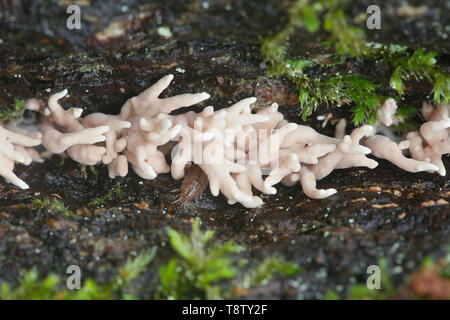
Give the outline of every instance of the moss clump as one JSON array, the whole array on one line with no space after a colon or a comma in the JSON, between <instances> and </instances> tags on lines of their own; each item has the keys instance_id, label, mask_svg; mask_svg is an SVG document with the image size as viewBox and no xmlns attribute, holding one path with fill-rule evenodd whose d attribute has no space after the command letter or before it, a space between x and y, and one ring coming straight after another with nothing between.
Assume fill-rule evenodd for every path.
<instances>
[{"instance_id":1,"label":"moss clump","mask_svg":"<svg viewBox=\"0 0 450 320\"><path fill-rule=\"evenodd\" d=\"M311 81L303 81L297 84L299 91L299 98L302 109L302 117L305 122L307 118L317 107L320 103L324 103L328 106L333 105L340 106L343 104L353 103L352 114L353 112L353 124L358 125L364 123L374 124L376 120L376 112L378 107L386 97L376 94L375 90L378 86L359 76L351 75L336 75L323 80L314 79Z\"/></svg>"},{"instance_id":2,"label":"moss clump","mask_svg":"<svg viewBox=\"0 0 450 320\"><path fill-rule=\"evenodd\" d=\"M25 108L24 101L17 98L14 98L14 104L12 108L4 108L0 109L0 120L1 120L5 122L11 121L18 120L22 117L23 112Z\"/></svg>"},{"instance_id":3,"label":"moss clump","mask_svg":"<svg viewBox=\"0 0 450 320\"><path fill-rule=\"evenodd\" d=\"M388 57L384 59L394 67L394 70L390 78L390 86L397 91L400 96L404 94L404 85L403 81L413 78L417 81L425 79L433 84L433 100L436 102L441 102L445 104L449 103L450 93L450 77L436 67L436 52L426 52L420 49L410 53L405 53L404 56Z\"/></svg>"},{"instance_id":4,"label":"moss clump","mask_svg":"<svg viewBox=\"0 0 450 320\"><path fill-rule=\"evenodd\" d=\"M92 175L97 178L98 178L98 172L96 168L94 167L96 166L91 166L93 165L89 166L89 170Z\"/></svg>"},{"instance_id":5,"label":"moss clump","mask_svg":"<svg viewBox=\"0 0 450 320\"><path fill-rule=\"evenodd\" d=\"M193 224L191 234L187 236L171 228L167 230L171 245L175 252L174 256L165 264L161 266L157 275L159 284L157 291L151 298L158 299L216 299L231 298L246 294L248 290L257 286L266 285L274 275L292 276L299 272L299 268L296 264L289 262L278 256L268 257L245 272L244 267L249 263L243 259L237 259L236 255L246 249L231 242L221 243L212 241L215 232L211 230L201 231L200 227L201 221L197 218ZM144 251L134 258L129 258L110 281L104 284L98 284L89 278L84 281L80 289L71 291L66 289L65 282L58 276L51 274L41 280L36 270L32 269L26 272L14 288L5 282L0 284L0 299L63 299L67 300L112 299L134 299L129 283L147 269L155 254L156 248Z\"/></svg>"},{"instance_id":6,"label":"moss clump","mask_svg":"<svg viewBox=\"0 0 450 320\"><path fill-rule=\"evenodd\" d=\"M321 104L331 105L352 104L353 122L356 126L363 123L374 124L377 108L385 97L376 91L382 84L372 82L361 75L350 74L329 74L323 73L318 76L309 76L307 72L309 68L319 67L324 68L343 63L349 59L360 60L364 59L381 61L391 67L390 86L398 96L392 95L396 99L404 94L404 81L414 78L418 81L427 79L433 86L433 98L434 102L449 103L450 76L440 69L436 61L436 53L419 50L410 53L406 47L395 45L384 45L367 42L363 30L353 26L348 22L342 7L345 2L334 0L311 1L307 0L294 0L289 8L287 23L281 30L272 36L263 39L261 46L261 51L265 61L268 65L267 71L269 75L279 76L284 75L296 84L302 109L302 116L304 120ZM286 56L288 44L295 31L302 27L311 33L324 34L328 35L322 46L333 46L335 51L334 58L337 62L332 64L320 62L316 59L292 59Z\"/></svg>"},{"instance_id":7,"label":"moss clump","mask_svg":"<svg viewBox=\"0 0 450 320\"><path fill-rule=\"evenodd\" d=\"M215 231L209 230L203 232L200 228L200 221L198 217L194 222L190 236L184 235L170 228L167 231L171 244L178 256L173 258L159 269L160 279L160 286L158 291L157 298L172 299L215 299L232 298L238 294L258 285L264 285L274 274L293 275L299 272L299 267L278 257L267 258L241 277L237 275L242 273L241 267L248 263L244 260L238 261L232 256L246 250L230 241L223 243L211 242Z\"/></svg>"},{"instance_id":8,"label":"moss clump","mask_svg":"<svg viewBox=\"0 0 450 320\"><path fill-rule=\"evenodd\" d=\"M116 185L109 189L105 195L101 197L99 197L91 201L90 204L94 206L101 206L109 202L115 201L119 201L123 199L123 195L119 184Z\"/></svg>"},{"instance_id":9,"label":"moss clump","mask_svg":"<svg viewBox=\"0 0 450 320\"><path fill-rule=\"evenodd\" d=\"M36 269L32 269L24 273L17 286L13 289L8 283L3 282L0 287L0 300L92 300L127 299L135 298L127 292L127 288L130 282L142 273L155 255L156 249L152 249L141 253L133 259L129 258L125 264L118 270L118 274L111 280L105 284L99 285L89 278L85 281L79 290L69 290L65 287L65 283L59 276L52 274L49 275L42 280L39 279Z\"/></svg>"}]
</instances>

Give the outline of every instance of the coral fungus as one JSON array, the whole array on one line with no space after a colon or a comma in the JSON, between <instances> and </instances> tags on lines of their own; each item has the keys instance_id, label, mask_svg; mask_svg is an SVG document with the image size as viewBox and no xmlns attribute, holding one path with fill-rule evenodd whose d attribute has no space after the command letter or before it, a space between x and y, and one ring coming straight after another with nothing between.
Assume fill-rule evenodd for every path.
<instances>
[{"instance_id":1,"label":"coral fungus","mask_svg":"<svg viewBox=\"0 0 450 320\"><path fill-rule=\"evenodd\" d=\"M103 164L108 165L110 178L127 175L129 162L136 173L144 179L155 179L159 173L170 173L175 180L185 177L185 170L192 165L203 172L208 182L211 193L216 196L222 193L230 204L239 203L250 208L257 207L263 204L262 199L253 193L253 188L265 194L274 194L278 191L273 187L280 182L286 185L293 185L299 181L307 197L321 199L336 193L336 189L317 190L315 183L337 169L362 166L374 169L378 164L375 160L368 158L368 154L388 160L404 170L412 172L425 171L436 172L445 175L445 168L441 159L442 155L450 152L449 129L449 106L432 106L424 104L422 114L427 122L422 125L419 132L412 132L407 135L407 140L397 143L390 138L386 128L397 121L395 117L397 106L393 99L387 99L377 112L378 125L374 127L367 125L354 129L349 135L345 135L345 120L341 120L336 127L336 137L329 137L316 132L313 128L286 121L275 103L254 113L251 108L256 98L244 99L227 108L216 110L210 105L199 112L190 111L176 115L170 114L179 108L192 106L209 98L208 93L186 94L160 99L159 95L169 86L174 76L167 75L139 95L128 100L123 106L119 115L110 115L94 113L81 118L82 108L63 109L57 101L67 95L67 90L54 94L50 97L38 135L42 135L42 145L53 154L65 152L76 161L88 165ZM0 174L10 182L22 188L29 187L13 174L14 160L27 164L37 155L29 147L40 144L40 139L11 131L0 127L0 161L2 165ZM27 108L35 110L40 109L38 101L28 101ZM412 159L403 155L403 149L409 149ZM165 160L171 152L171 163Z\"/></svg>"}]
</instances>

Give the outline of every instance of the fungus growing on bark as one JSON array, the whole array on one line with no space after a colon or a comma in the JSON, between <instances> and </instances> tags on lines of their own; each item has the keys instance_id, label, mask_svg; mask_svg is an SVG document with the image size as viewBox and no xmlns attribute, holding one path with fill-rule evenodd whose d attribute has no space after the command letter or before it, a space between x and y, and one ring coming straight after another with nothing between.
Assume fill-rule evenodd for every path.
<instances>
[{"instance_id":1,"label":"fungus growing on bark","mask_svg":"<svg viewBox=\"0 0 450 320\"><path fill-rule=\"evenodd\" d=\"M373 168L378 164L374 161L363 156L369 154L371 150L359 144L360 140L369 134L373 131L373 127L369 126L364 126L354 130L351 135L346 135L341 142L338 143L332 151L321 157L314 164L304 165L301 169L298 174L293 174L285 180L286 185L291 185L297 181L300 181L304 194L311 198L320 199L336 194L337 190L332 188L325 190L316 188L316 181L328 176L335 168L346 168L358 166L365 166Z\"/></svg>"},{"instance_id":2,"label":"fungus growing on bark","mask_svg":"<svg viewBox=\"0 0 450 320\"><path fill-rule=\"evenodd\" d=\"M244 99L226 108L215 110L211 105L198 112L190 111L176 115L170 113L180 108L192 106L209 98L207 93L186 94L160 99L159 95L167 88L173 79L173 75L167 75L137 96L126 101L119 115L110 115L94 113L82 118L80 108L63 109L58 101L67 94L67 90L54 94L49 98L48 107L43 110L44 119L40 127L40 133L30 134L19 133L0 127L0 175L22 188L29 187L13 174L14 160L28 165L34 159L38 159L36 152L28 148L41 143L50 153L66 153L77 162L91 165L103 163L108 166L110 178L127 175L129 162L136 173L144 179L155 179L159 173L170 173L175 180L183 178L188 167L203 171L213 196L223 194L230 204L238 202L247 207L252 208L263 204L262 199L253 193L253 187L264 194L274 194L278 191L273 187L280 182L286 185L300 183L305 194L311 198L321 199L336 193L336 189L318 189L316 183L334 170L360 166L373 169L379 164L367 154L386 159L404 170L412 172L425 171L436 172L445 175L445 168L440 157L450 151L449 130L449 106L423 104L422 113L426 121L417 132L408 133L407 140L398 143L392 140L388 127L397 121L395 117L397 106L393 99L387 99L377 112L377 125L373 127L367 125L354 129L351 134L345 136L346 122L342 118L336 126L335 137L328 137L307 126L288 122L279 111L277 103L253 113L251 107L257 98ZM40 103L29 99L26 104L28 109L41 110ZM180 199L190 199L197 194L194 189ZM403 155L404 149L410 149L411 159ZM166 157L171 152L171 162L167 164ZM207 184L202 182L201 189Z\"/></svg>"}]
</instances>

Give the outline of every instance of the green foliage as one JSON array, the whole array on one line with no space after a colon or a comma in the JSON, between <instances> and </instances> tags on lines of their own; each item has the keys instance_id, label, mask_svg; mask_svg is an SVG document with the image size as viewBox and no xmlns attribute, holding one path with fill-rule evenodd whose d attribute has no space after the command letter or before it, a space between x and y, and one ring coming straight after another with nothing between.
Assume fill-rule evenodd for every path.
<instances>
[{"instance_id":1,"label":"green foliage","mask_svg":"<svg viewBox=\"0 0 450 320\"><path fill-rule=\"evenodd\" d=\"M125 264L118 270L118 274L111 280L105 284L100 285L95 283L92 279L87 279L84 283L81 289L74 292L68 297L69 299L82 300L106 300L119 298L124 299L136 299L126 291L130 282L136 278L143 272L154 257L156 252L156 246L151 249L142 252L133 259L129 258Z\"/></svg>"},{"instance_id":2,"label":"green foliage","mask_svg":"<svg viewBox=\"0 0 450 320\"><path fill-rule=\"evenodd\" d=\"M242 273L239 263L232 256L242 251L243 247L236 245L229 241L222 244L211 241L215 232L208 230L204 232L200 230L200 222L198 218L194 221L190 237L169 228L167 231L171 245L179 256L173 258L165 265L161 266L159 270L160 282L157 298L172 299L215 299L232 298L237 287L246 290L253 286L265 284L274 274L293 275L299 271L298 267L294 264L287 262L280 258L276 257L267 258L241 277L236 276Z\"/></svg>"},{"instance_id":3,"label":"green foliage","mask_svg":"<svg viewBox=\"0 0 450 320\"><path fill-rule=\"evenodd\" d=\"M318 7L304 6L301 9L301 15L302 15L305 28L311 33L317 32L320 28L320 21L317 15Z\"/></svg>"},{"instance_id":4,"label":"green foliage","mask_svg":"<svg viewBox=\"0 0 450 320\"><path fill-rule=\"evenodd\" d=\"M273 36L263 40L261 50L265 60L269 63L268 70L268 75L286 75L297 85L300 104L302 108L302 118L306 121L307 117L322 103L339 106L344 103L354 103L353 111L354 115L353 121L356 125L366 122L373 123L376 117L376 110L382 97L375 94L376 85L361 77L346 75L334 75L327 78L309 77L304 73L304 69L316 66L317 62L301 59L295 60L285 59L286 41L295 31L300 26L304 26L310 32L317 32L321 25L330 35L327 42L335 45L336 53L341 54L359 55L367 51L363 32L357 28L352 27L348 24L345 16L336 0L329 0L317 2L305 0L298 0L293 2L288 14L288 22L283 30ZM323 24L318 17L323 15Z\"/></svg>"},{"instance_id":5,"label":"green foliage","mask_svg":"<svg viewBox=\"0 0 450 320\"><path fill-rule=\"evenodd\" d=\"M285 57L286 49L286 42L299 26L303 26L303 21L305 21L308 29L314 32L318 29L318 24L319 22L316 15L316 11L318 8L307 6L309 0L297 0L299 1L294 1L288 11L288 21L283 29L271 36L264 39L261 44L261 51L264 58L270 65L268 66L275 69L283 64L283 61Z\"/></svg>"},{"instance_id":6,"label":"green foliage","mask_svg":"<svg viewBox=\"0 0 450 320\"><path fill-rule=\"evenodd\" d=\"M270 62L283 60L284 54L286 50L286 40L293 35L299 27L305 27L308 32L315 33L322 30L329 34L327 43L334 45L336 52L340 54L349 54L352 56L359 56L367 51L367 45L363 30L349 24L342 9L342 0L324 0L320 1L304 0L294 0L291 5L288 11L288 20L285 26L278 33L267 39L263 42L262 51L263 54Z\"/></svg>"},{"instance_id":7,"label":"green foliage","mask_svg":"<svg viewBox=\"0 0 450 320\"><path fill-rule=\"evenodd\" d=\"M138 255L134 258L129 258L123 267L119 271L118 277L116 279L117 285L122 286L135 278L141 273L154 257L156 252L156 246L151 249L143 252Z\"/></svg>"},{"instance_id":8,"label":"green foliage","mask_svg":"<svg viewBox=\"0 0 450 320\"><path fill-rule=\"evenodd\" d=\"M93 176L94 175L97 179L98 175L98 172L96 168L94 167L96 166L89 166L89 170Z\"/></svg>"},{"instance_id":9,"label":"green foliage","mask_svg":"<svg viewBox=\"0 0 450 320\"><path fill-rule=\"evenodd\" d=\"M38 280L38 274L35 268L24 273L24 274L18 285L15 289L11 289L9 283L3 282L0 289L0 300L8 300L27 299L32 300L43 299L48 300L53 299L57 299L62 296L62 292L57 287L60 281L59 277L54 275L50 275L41 281Z\"/></svg>"},{"instance_id":10,"label":"green foliage","mask_svg":"<svg viewBox=\"0 0 450 320\"><path fill-rule=\"evenodd\" d=\"M432 93L434 102L447 104L449 102L450 78L437 64L436 56L436 52L430 52L420 49L410 52L407 47L398 45L384 45L376 43L369 43L370 50L367 53L367 58L374 60L379 60L391 66L393 71L390 77L389 86L394 89L400 97L405 94L404 90L405 86L404 82L413 79L417 81L427 80L433 85Z\"/></svg>"},{"instance_id":11,"label":"green foliage","mask_svg":"<svg viewBox=\"0 0 450 320\"><path fill-rule=\"evenodd\" d=\"M443 265L439 272L442 277L446 279L450 279L450 253L447 253L446 257L443 260Z\"/></svg>"},{"instance_id":12,"label":"green foliage","mask_svg":"<svg viewBox=\"0 0 450 320\"><path fill-rule=\"evenodd\" d=\"M333 105L339 106L345 103L353 103L353 121L356 126L365 122L372 124L375 122L377 109L384 97L380 96L375 93L377 86L363 78L358 76L346 75L345 76L337 75L324 80L314 81L302 81L297 83L300 92L299 98L302 109L302 118L306 121L307 117L317 108L320 103L324 103L328 106Z\"/></svg>"},{"instance_id":13,"label":"green foliage","mask_svg":"<svg viewBox=\"0 0 450 320\"><path fill-rule=\"evenodd\" d=\"M7 282L2 283L0 289L0 300L96 300L104 300L121 298L124 299L132 299L133 297L125 292L129 283L139 275L143 271L153 258L157 248L152 249L141 253L136 258L128 260L123 267L119 269L118 275L106 284L96 284L92 279L88 278L79 290L69 291L65 286L65 282L59 277L53 274L49 275L42 280L38 280L38 274L36 270L32 269L24 273L18 284L13 290Z\"/></svg>"},{"instance_id":14,"label":"green foliage","mask_svg":"<svg viewBox=\"0 0 450 320\"><path fill-rule=\"evenodd\" d=\"M299 273L301 269L295 264L284 260L284 258L276 256L272 256L267 258L260 263L255 267L243 276L235 285L236 288L247 290L257 286L263 285L267 285L272 278L275 274L279 274L285 276L293 276Z\"/></svg>"},{"instance_id":15,"label":"green foliage","mask_svg":"<svg viewBox=\"0 0 450 320\"><path fill-rule=\"evenodd\" d=\"M341 106L343 104L353 103L353 124L358 125L364 123L374 124L378 107L386 97L376 94L375 90L379 87L360 76L350 75L334 75L324 79L314 78L309 78L304 72L305 69L316 65L314 61L301 59L299 60L287 60L282 64L273 65L269 72L271 75L278 75L287 74L296 85L299 92L299 99L302 110L302 119L305 121L319 105L323 103L328 106L333 105Z\"/></svg>"},{"instance_id":16,"label":"green foliage","mask_svg":"<svg viewBox=\"0 0 450 320\"><path fill-rule=\"evenodd\" d=\"M327 42L334 45L335 49L338 54L348 54L351 56L360 56L366 53L367 49L367 46L364 33L362 29L353 26L349 24L345 15L341 8L342 6L342 1L334 0L325 1L327 10L324 16L324 23L323 21L324 30L330 34Z\"/></svg>"},{"instance_id":17,"label":"green foliage","mask_svg":"<svg viewBox=\"0 0 450 320\"><path fill-rule=\"evenodd\" d=\"M161 267L160 272L161 286L159 292L159 297L173 299L182 299L190 297L211 299L218 298L219 289L218 285L222 280L233 278L236 274L236 269L233 265L233 262L229 255L243 251L243 247L234 244L230 241L223 244L215 243L210 243L215 231L209 230L202 232L200 228L200 221L197 217L192 226L192 230L189 237L171 228L166 229L172 246L181 259L174 258L166 265Z\"/></svg>"},{"instance_id":18,"label":"green foliage","mask_svg":"<svg viewBox=\"0 0 450 320\"><path fill-rule=\"evenodd\" d=\"M416 110L414 106L408 105L410 106L402 106L397 109L395 116L400 119L404 119L402 120L408 119L412 117L416 114Z\"/></svg>"},{"instance_id":19,"label":"green foliage","mask_svg":"<svg viewBox=\"0 0 450 320\"><path fill-rule=\"evenodd\" d=\"M194 222L189 236L168 227L167 231L171 245L176 254L167 264L163 264L159 269L159 285L154 299L230 299L243 294L254 287L266 285L275 275L290 276L297 274L300 270L296 264L289 262L278 256L269 257L249 268L244 269L249 263L243 259L238 260L235 255L242 252L244 248L229 241L222 243L212 241L215 232L211 230L202 231L200 227L201 221L197 218ZM66 288L65 281L52 273L40 281L35 269L25 272L18 285L13 288L5 282L0 284L0 299L63 299L67 300L118 299L135 299L130 293L129 285L132 280L137 278L146 268L155 255L156 248L141 253L133 259L129 258L125 264L117 270L117 275L105 284L98 284L89 278L84 281L80 289L71 291Z\"/></svg>"},{"instance_id":20,"label":"green foliage","mask_svg":"<svg viewBox=\"0 0 450 320\"><path fill-rule=\"evenodd\" d=\"M317 66L326 67L345 62L349 57L365 58L383 61L391 66L393 71L390 80L390 85L400 96L404 94L404 81L411 78L419 80L425 79L433 83L433 98L435 102L448 103L449 97L450 77L436 66L436 53L418 50L410 54L407 47L393 44L387 45L367 42L363 30L353 26L349 23L342 9L343 5L342 1L334 0L311 1L307 0L293 0L289 9L287 23L279 32L262 40L261 49L264 60L268 63L267 74L277 76L286 75L296 84L302 109L302 117L304 121L321 104L331 105L352 104L353 121L355 125L366 123L373 124L376 119L376 110L385 97L379 95L374 91L381 85L372 83L360 76L344 75L308 76L304 71L308 68L313 68ZM334 46L336 63L323 63L315 59L309 60L293 60L286 57L288 41L300 27L304 27L308 32L315 33L321 30L329 35L324 44ZM404 122L400 129L410 128Z\"/></svg>"},{"instance_id":21,"label":"green foliage","mask_svg":"<svg viewBox=\"0 0 450 320\"><path fill-rule=\"evenodd\" d=\"M32 205L38 208L44 209L50 211L55 211L62 214L67 217L70 218L76 218L76 215L66 207L64 203L55 198L51 200L46 198L47 199L37 199L37 198L32 200Z\"/></svg>"},{"instance_id":22,"label":"green foliage","mask_svg":"<svg viewBox=\"0 0 450 320\"><path fill-rule=\"evenodd\" d=\"M322 30L330 35L325 43L334 45L335 49L338 54L347 54L353 56L359 56L367 52L368 46L362 29L353 26L348 23L345 15L342 9L342 1L334 0L324 0L320 1L304 0L293 0L288 11L288 17L286 25L277 33L263 40L261 50L264 57L272 64L276 64L282 62L285 56L287 40L296 32L299 27L305 27L308 32L315 33Z\"/></svg>"},{"instance_id":23,"label":"green foliage","mask_svg":"<svg viewBox=\"0 0 450 320\"><path fill-rule=\"evenodd\" d=\"M0 120L7 122L8 121L16 120L20 119L25 108L24 102L18 98L14 98L14 103L13 108L4 108L0 109Z\"/></svg>"},{"instance_id":24,"label":"green foliage","mask_svg":"<svg viewBox=\"0 0 450 320\"><path fill-rule=\"evenodd\" d=\"M265 61L269 63L269 68L268 72L272 74L277 75L283 74L285 69L282 62L284 59L286 49L284 45L285 39L286 41L286 36L284 32L280 32L271 37L264 38L261 44L261 52L265 60Z\"/></svg>"},{"instance_id":25,"label":"green foliage","mask_svg":"<svg viewBox=\"0 0 450 320\"><path fill-rule=\"evenodd\" d=\"M113 201L119 201L123 199L123 197L121 189L119 183L108 190L106 194L102 197L99 197L91 201L90 204L96 206L100 206Z\"/></svg>"},{"instance_id":26,"label":"green foliage","mask_svg":"<svg viewBox=\"0 0 450 320\"><path fill-rule=\"evenodd\" d=\"M325 300L340 300L340 298L338 294L334 291L330 289L328 289L325 294L323 298Z\"/></svg>"}]
</instances>

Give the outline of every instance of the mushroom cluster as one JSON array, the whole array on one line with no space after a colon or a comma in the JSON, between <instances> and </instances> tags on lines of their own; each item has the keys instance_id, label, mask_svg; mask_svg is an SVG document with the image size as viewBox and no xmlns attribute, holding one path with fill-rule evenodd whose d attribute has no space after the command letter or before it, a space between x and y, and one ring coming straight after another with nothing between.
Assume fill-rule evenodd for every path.
<instances>
[{"instance_id":1,"label":"mushroom cluster","mask_svg":"<svg viewBox=\"0 0 450 320\"><path fill-rule=\"evenodd\" d=\"M208 178L210 191L216 197L220 192L227 198L229 204L239 203L250 209L264 204L262 199L253 193L253 188L265 194L274 194L278 191L274 186L280 182L289 186L300 183L305 194L311 198L321 199L336 193L335 189L316 189L317 181L329 175L333 170L359 166L375 168L378 164L375 160L368 158L368 154L388 160L404 170L412 172L425 171L436 172L445 175L445 168L440 157L450 151L449 130L449 107L439 105L435 108L425 104L422 113L427 122L422 125L419 132L411 132L405 141L398 143L389 137L385 128L398 121L395 117L397 106L393 99L387 99L378 111L378 123L375 127L366 125L355 129L349 135L345 135L345 120L338 121L335 137L328 137L307 126L286 121L275 103L254 113L251 107L257 98L244 99L227 108L216 110L210 105L199 112L190 111L174 115L173 111L199 103L209 98L208 93L184 94L162 99L158 97L169 85L174 77L169 74L137 96L130 99L124 104L119 115L96 113L81 118L82 108L63 109L57 101L67 94L66 89L49 97L48 107L43 110L44 119L39 129L43 147L52 153L66 153L77 162L90 165L107 164L110 178L127 175L129 162L136 174L145 179L155 179L159 173L170 173L175 180L183 178L187 167L191 164L198 165ZM0 159L4 168L0 173L10 182L22 187L27 186L12 173L14 160L29 164L32 152L25 148L39 144L41 140L24 136L1 128L0 133L1 150ZM402 150L409 149L412 158L405 157ZM29 102L30 108L36 109L35 104ZM167 162L170 153L171 161Z\"/></svg>"}]
</instances>

